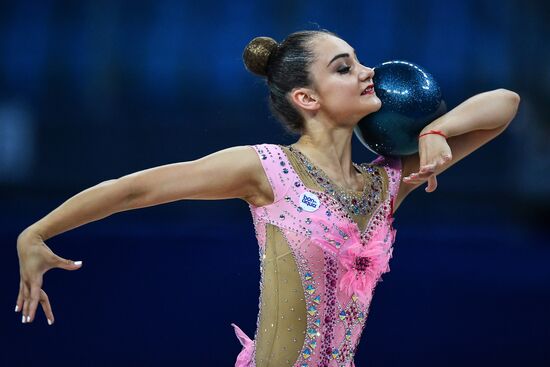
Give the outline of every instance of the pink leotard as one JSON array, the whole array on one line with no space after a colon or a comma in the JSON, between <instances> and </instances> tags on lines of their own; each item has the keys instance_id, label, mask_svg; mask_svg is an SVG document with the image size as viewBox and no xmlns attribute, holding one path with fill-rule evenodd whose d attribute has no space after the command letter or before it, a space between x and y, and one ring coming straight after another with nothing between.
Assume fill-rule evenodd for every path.
<instances>
[{"instance_id":1,"label":"pink leotard","mask_svg":"<svg viewBox=\"0 0 550 367\"><path fill-rule=\"evenodd\" d=\"M257 153L274 194L274 202L260 207L250 206L259 247L261 267L260 299L255 338L251 339L235 324L231 323L243 348L237 358L235 367L353 367L355 352L364 328L375 287L384 272L388 272L396 230L392 227L394 202L397 195L401 173L401 159L393 157L378 156L373 162L354 166L366 178L363 192L351 192L363 196L368 202L367 214L350 213L326 190L319 186L319 178L308 174L308 169L288 147L274 144L251 145Z\"/></svg>"}]
</instances>

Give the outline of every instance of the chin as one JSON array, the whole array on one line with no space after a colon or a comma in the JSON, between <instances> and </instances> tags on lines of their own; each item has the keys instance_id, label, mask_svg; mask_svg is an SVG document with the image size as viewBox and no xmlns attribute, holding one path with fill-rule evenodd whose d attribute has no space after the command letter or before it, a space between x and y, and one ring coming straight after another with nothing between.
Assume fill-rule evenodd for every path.
<instances>
[{"instance_id":1,"label":"chin","mask_svg":"<svg viewBox=\"0 0 550 367\"><path fill-rule=\"evenodd\" d=\"M369 114L375 112L376 112L381 109L382 105L382 104L381 100L376 97L376 99L371 101L371 103L369 103L367 114Z\"/></svg>"}]
</instances>

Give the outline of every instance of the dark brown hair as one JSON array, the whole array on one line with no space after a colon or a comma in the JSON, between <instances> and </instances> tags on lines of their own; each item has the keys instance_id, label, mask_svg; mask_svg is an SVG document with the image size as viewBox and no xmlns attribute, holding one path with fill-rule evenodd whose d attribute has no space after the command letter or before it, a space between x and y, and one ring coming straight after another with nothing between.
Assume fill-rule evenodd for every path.
<instances>
[{"instance_id":1,"label":"dark brown hair","mask_svg":"<svg viewBox=\"0 0 550 367\"><path fill-rule=\"evenodd\" d=\"M244 48L243 57L246 68L253 73L266 78L269 89L269 103L272 113L283 122L286 129L292 133L299 134L303 133L304 123L303 117L289 99L288 94L293 88L311 86L309 67L315 59L311 46L313 39L321 35L337 35L326 30L315 30L313 31L301 31L290 34L285 40L280 43L269 37L256 37Z\"/></svg>"}]
</instances>

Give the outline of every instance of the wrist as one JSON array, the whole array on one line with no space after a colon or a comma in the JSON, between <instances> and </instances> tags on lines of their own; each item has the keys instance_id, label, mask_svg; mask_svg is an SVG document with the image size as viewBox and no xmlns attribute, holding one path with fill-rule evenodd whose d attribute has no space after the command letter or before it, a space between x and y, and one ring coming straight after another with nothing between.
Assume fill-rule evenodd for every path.
<instances>
[{"instance_id":1,"label":"wrist","mask_svg":"<svg viewBox=\"0 0 550 367\"><path fill-rule=\"evenodd\" d=\"M443 131L439 130L432 129L427 131L419 133L418 139L422 138L423 136L435 134L433 135L439 135L445 138L446 139L448 139L448 137Z\"/></svg>"},{"instance_id":2,"label":"wrist","mask_svg":"<svg viewBox=\"0 0 550 367\"><path fill-rule=\"evenodd\" d=\"M420 135L428 132L431 130L436 130L441 132L448 138L454 135L457 132L453 131L457 128L452 127L456 125L456 121L451 113L447 111L447 113L441 116L433 121L427 125L420 131L418 135Z\"/></svg>"},{"instance_id":3,"label":"wrist","mask_svg":"<svg viewBox=\"0 0 550 367\"><path fill-rule=\"evenodd\" d=\"M35 225L34 224L28 227L19 234L18 238L38 238L44 241L43 236Z\"/></svg>"},{"instance_id":4,"label":"wrist","mask_svg":"<svg viewBox=\"0 0 550 367\"><path fill-rule=\"evenodd\" d=\"M428 132L431 130L435 130L440 131L443 133L448 137L449 137L449 133L447 128L441 122L438 118L437 120L426 126L420 131L418 135L420 135Z\"/></svg>"}]
</instances>

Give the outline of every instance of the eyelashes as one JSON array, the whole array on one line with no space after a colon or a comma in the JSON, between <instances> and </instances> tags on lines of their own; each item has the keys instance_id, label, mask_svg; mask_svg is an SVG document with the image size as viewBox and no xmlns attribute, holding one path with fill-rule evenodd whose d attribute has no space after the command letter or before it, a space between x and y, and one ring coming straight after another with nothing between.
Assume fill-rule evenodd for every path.
<instances>
[{"instance_id":1,"label":"eyelashes","mask_svg":"<svg viewBox=\"0 0 550 367\"><path fill-rule=\"evenodd\" d=\"M341 74L346 74L350 72L351 68L351 66L345 66L338 69L337 72ZM361 64L360 60L357 60L356 62L361 65Z\"/></svg>"},{"instance_id":2,"label":"eyelashes","mask_svg":"<svg viewBox=\"0 0 550 367\"><path fill-rule=\"evenodd\" d=\"M346 66L346 67L341 68L337 70L338 73L343 74L349 73L349 72L351 68L350 66Z\"/></svg>"}]
</instances>

